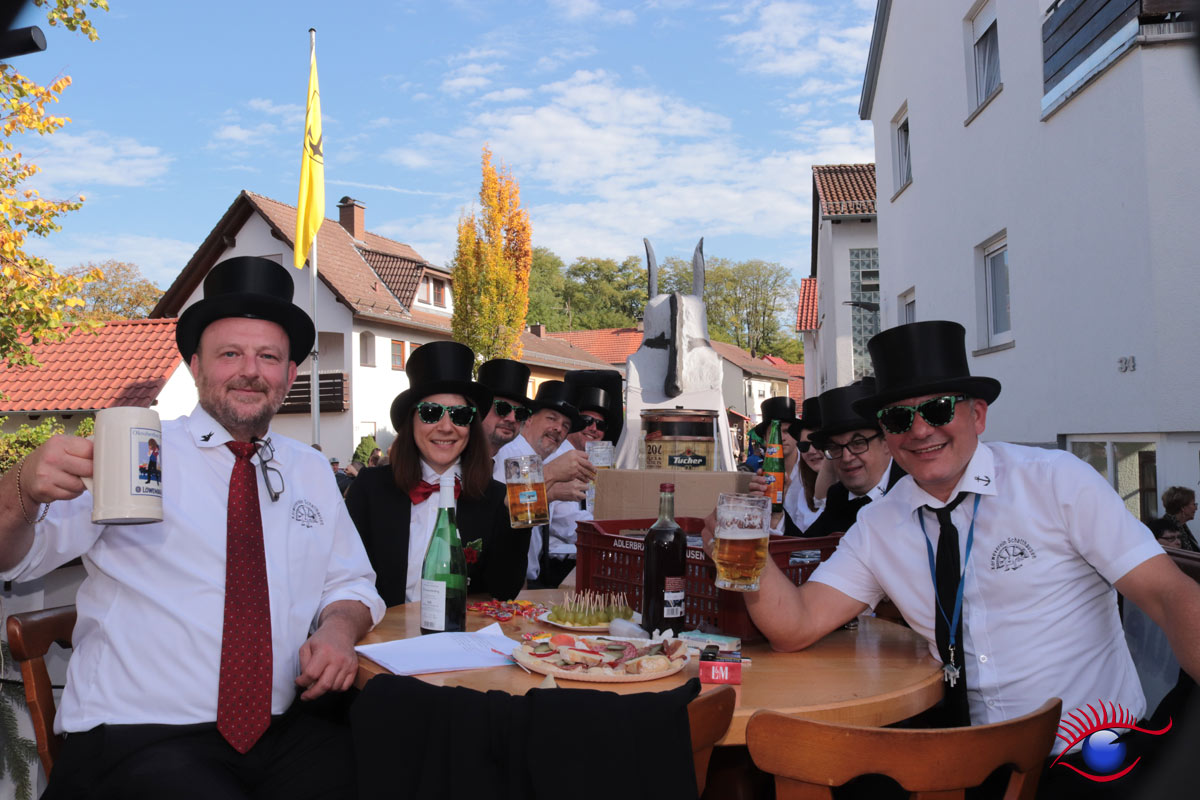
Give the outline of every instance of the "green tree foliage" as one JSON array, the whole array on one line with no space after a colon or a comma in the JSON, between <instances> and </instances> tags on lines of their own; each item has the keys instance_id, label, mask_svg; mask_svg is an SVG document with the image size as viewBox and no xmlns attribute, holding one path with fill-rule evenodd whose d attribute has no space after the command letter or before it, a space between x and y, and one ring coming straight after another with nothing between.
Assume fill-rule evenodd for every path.
<instances>
[{"instance_id":1,"label":"green tree foliage","mask_svg":"<svg viewBox=\"0 0 1200 800\"><path fill-rule=\"evenodd\" d=\"M454 339L471 347L480 360L502 357L519 359L521 354L520 335L524 328L528 303L531 260L529 217L526 210L519 208L519 186L508 171L492 167L490 150L483 149L480 218L472 214L459 218L456 254L452 264L454 303L452 330Z\"/></svg>"},{"instance_id":2,"label":"green tree foliage","mask_svg":"<svg viewBox=\"0 0 1200 800\"><path fill-rule=\"evenodd\" d=\"M47 417L34 426L23 424L15 431L8 433L0 433L0 473L7 472L31 452L54 435L65 433L66 427L54 417ZM74 432L75 436L90 436L94 429L94 418L86 417L77 424ZM8 418L0 416L0 425Z\"/></svg>"},{"instance_id":3,"label":"green tree foliage","mask_svg":"<svg viewBox=\"0 0 1200 800\"><path fill-rule=\"evenodd\" d=\"M95 328L96 322L71 323L69 312L84 302L78 297L85 282L97 276L68 277L58 273L51 263L26 251L27 236L43 237L59 229L58 217L82 207L83 198L55 200L41 197L37 191L23 186L40 168L25 159L14 143L29 134L51 135L70 121L65 117L50 115L46 110L70 84L70 78L64 75L46 86L39 85L18 72L10 63L0 63L0 309L0 358L13 365L35 364L29 344L44 341L61 341L80 327ZM94 42L99 36L86 14L87 8L108 10L107 0L35 0L36 5L45 8L49 24L81 33Z\"/></svg>"},{"instance_id":4,"label":"green tree foliage","mask_svg":"<svg viewBox=\"0 0 1200 800\"><path fill-rule=\"evenodd\" d=\"M81 278L86 275L100 275L95 279L85 284L80 295L84 302L83 306L75 310L72 316L97 321L104 321L146 318L164 292L144 277L135 264L110 259L98 264L79 265L66 271L67 276Z\"/></svg>"},{"instance_id":5,"label":"green tree foliage","mask_svg":"<svg viewBox=\"0 0 1200 800\"><path fill-rule=\"evenodd\" d=\"M372 452L379 447L373 436L362 436L353 454L350 461L357 461L366 465Z\"/></svg>"},{"instance_id":6,"label":"green tree foliage","mask_svg":"<svg viewBox=\"0 0 1200 800\"><path fill-rule=\"evenodd\" d=\"M641 315L647 300L647 280L645 268L638 256L629 256L621 264L612 259L579 258L568 268L563 292L564 302L570 309L569 314L573 329L590 329L632 327Z\"/></svg>"},{"instance_id":7,"label":"green tree foliage","mask_svg":"<svg viewBox=\"0 0 1200 800\"><path fill-rule=\"evenodd\" d=\"M532 254L532 265L530 275L529 304L527 319L530 324L544 323L548 330L556 331L569 330L571 325L564 293L566 283L565 265L561 258L547 248L535 247Z\"/></svg>"}]
</instances>

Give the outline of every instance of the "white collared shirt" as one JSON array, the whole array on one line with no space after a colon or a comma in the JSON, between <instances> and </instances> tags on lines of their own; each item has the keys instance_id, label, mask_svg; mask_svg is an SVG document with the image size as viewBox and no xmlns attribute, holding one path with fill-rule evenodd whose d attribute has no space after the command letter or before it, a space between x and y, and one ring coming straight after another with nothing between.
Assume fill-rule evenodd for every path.
<instances>
[{"instance_id":1,"label":"white collared shirt","mask_svg":"<svg viewBox=\"0 0 1200 800\"><path fill-rule=\"evenodd\" d=\"M804 484L800 475L799 458L792 469L784 499L784 507L794 524L802 531L808 528L820 515L824 506L824 500L813 502L817 507L815 511L809 509Z\"/></svg>"},{"instance_id":2,"label":"white collared shirt","mask_svg":"<svg viewBox=\"0 0 1200 800\"><path fill-rule=\"evenodd\" d=\"M235 457L225 445L232 437L199 406L189 415L163 423L163 523L129 526L102 526L91 523L91 493L52 504L46 520L36 526L33 544L23 560L0 579L20 581L38 577L81 555L88 575L75 598L78 614L66 685L56 718L55 731L86 731L100 724L188 724L215 721L224 608L228 490ZM271 501L260 469L256 468L271 612L273 667L272 714L283 713L295 699L300 649L325 606L340 600L360 600L378 623L386 609L375 588L375 576L325 457L307 445L269 431L275 458L270 464L281 472L284 489L278 501Z\"/></svg>"},{"instance_id":3,"label":"white collared shirt","mask_svg":"<svg viewBox=\"0 0 1200 800\"><path fill-rule=\"evenodd\" d=\"M550 506L550 514L551 520L549 524L550 534L549 553L552 558L572 558L576 556L577 525L578 521L594 519L592 513L581 506L579 501L551 501ZM547 461L552 461L564 454L576 449L569 441L565 440Z\"/></svg>"},{"instance_id":4,"label":"white collared shirt","mask_svg":"<svg viewBox=\"0 0 1200 800\"><path fill-rule=\"evenodd\" d=\"M1147 528L1131 516L1120 497L1094 469L1067 452L999 443L979 444L951 498L963 490L981 495L971 551L966 564L963 609L965 666L972 723L983 724L1014 718L1036 709L1050 697L1062 697L1064 716L1097 700L1116 703L1139 718L1145 713L1145 699L1125 641L1113 584L1142 562L1164 552ZM920 489L911 476L904 476L882 500L865 505L833 555L810 577L873 607L885 595L895 603L913 629L928 640L931 654L940 660L935 643L934 586L925 540L936 550L940 528L933 513L919 509L946 505ZM960 553L965 553L975 500L970 494L951 514L959 535ZM917 513L924 513L925 531L923 535ZM1065 744L1056 739L1055 753Z\"/></svg>"},{"instance_id":5,"label":"white collared shirt","mask_svg":"<svg viewBox=\"0 0 1200 800\"><path fill-rule=\"evenodd\" d=\"M421 596L421 579L425 555L432 536L439 508L439 491L435 490L431 495L422 502L411 507L410 515L407 577L405 601L409 603L420 602ZM422 480L439 487L441 476L421 459ZM456 462L446 471L453 477L460 477L460 462Z\"/></svg>"}]
</instances>

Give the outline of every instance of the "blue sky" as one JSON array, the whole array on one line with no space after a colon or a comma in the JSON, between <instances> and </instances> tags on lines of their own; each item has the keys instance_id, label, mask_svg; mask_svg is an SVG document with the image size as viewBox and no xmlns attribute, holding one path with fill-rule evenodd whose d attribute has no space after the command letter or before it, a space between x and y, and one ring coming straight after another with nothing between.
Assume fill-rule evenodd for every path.
<instances>
[{"instance_id":1,"label":"blue sky","mask_svg":"<svg viewBox=\"0 0 1200 800\"><path fill-rule=\"evenodd\" d=\"M63 230L29 247L62 267L112 258L134 262L165 289L242 188L296 204L310 28L315 26L325 135L327 216L336 217L338 199L347 194L365 203L367 229L408 243L432 263L446 264L453 255L456 219L477 203L482 146L512 171L531 216L534 245L548 247L569 263L578 256L622 258L642 254L641 237L649 236L660 260L672 255L687 259L702 235L707 256L781 262L799 277L809 272L811 165L873 161L872 134L856 112L876 2L747 2L572 0L331 2L110 0L111 12L92 13L102 38L96 43L47 25L31 3L16 24L41 24L49 49L17 60L15 67L41 82L66 73L74 80L56 110L73 121L55 136L25 140L21 150L45 170L32 184L49 197L87 196L83 210L65 217Z\"/></svg>"}]
</instances>

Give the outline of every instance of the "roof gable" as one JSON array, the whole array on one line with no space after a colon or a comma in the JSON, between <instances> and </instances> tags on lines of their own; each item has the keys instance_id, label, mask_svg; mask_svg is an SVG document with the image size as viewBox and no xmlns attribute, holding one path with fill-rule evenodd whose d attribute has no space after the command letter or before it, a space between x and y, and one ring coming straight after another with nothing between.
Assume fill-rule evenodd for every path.
<instances>
[{"instance_id":1,"label":"roof gable","mask_svg":"<svg viewBox=\"0 0 1200 800\"><path fill-rule=\"evenodd\" d=\"M813 165L814 184L820 217L855 216L874 216L876 212L876 181L875 164Z\"/></svg>"},{"instance_id":2,"label":"roof gable","mask_svg":"<svg viewBox=\"0 0 1200 800\"><path fill-rule=\"evenodd\" d=\"M32 352L43 367L11 367L0 363L0 383L8 397L0 400L0 412L92 411L117 406L149 407L182 361L175 342L176 319L113 320L94 332L78 332L62 342L32 344Z\"/></svg>"}]
</instances>

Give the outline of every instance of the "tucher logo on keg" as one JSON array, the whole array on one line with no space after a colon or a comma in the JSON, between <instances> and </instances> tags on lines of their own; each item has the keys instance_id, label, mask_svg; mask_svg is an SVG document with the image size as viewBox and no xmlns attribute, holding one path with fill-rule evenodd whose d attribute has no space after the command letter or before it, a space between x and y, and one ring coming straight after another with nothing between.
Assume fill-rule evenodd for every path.
<instances>
[{"instance_id":1,"label":"tucher logo on keg","mask_svg":"<svg viewBox=\"0 0 1200 800\"><path fill-rule=\"evenodd\" d=\"M669 468L683 468L688 469L706 465L707 461L707 456L695 453L690 447L680 454L669 454L667 460Z\"/></svg>"}]
</instances>

